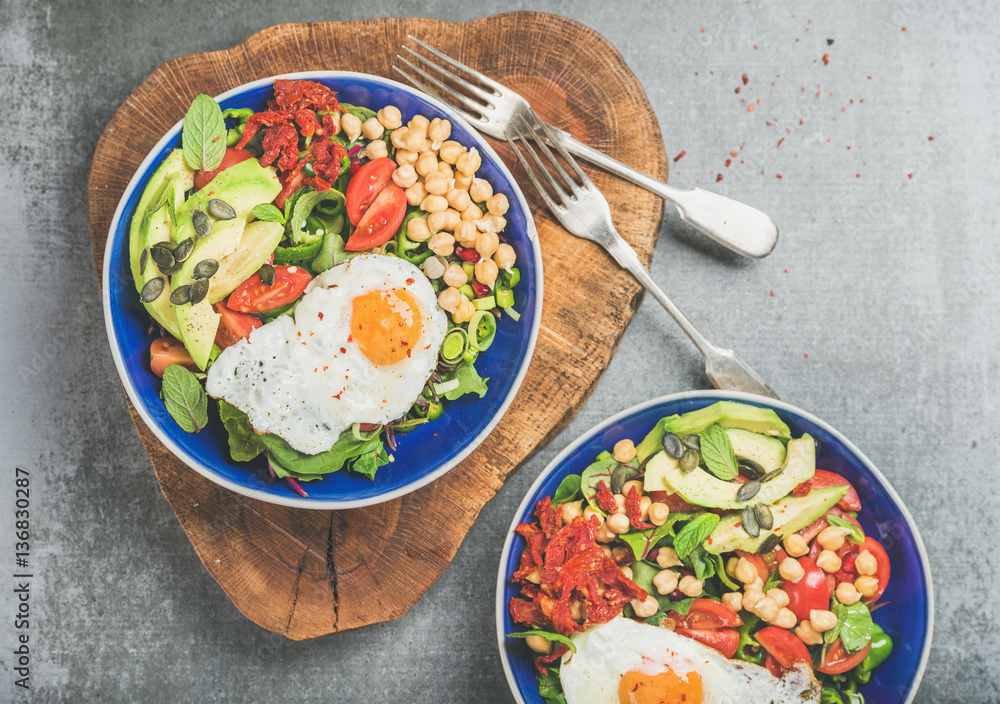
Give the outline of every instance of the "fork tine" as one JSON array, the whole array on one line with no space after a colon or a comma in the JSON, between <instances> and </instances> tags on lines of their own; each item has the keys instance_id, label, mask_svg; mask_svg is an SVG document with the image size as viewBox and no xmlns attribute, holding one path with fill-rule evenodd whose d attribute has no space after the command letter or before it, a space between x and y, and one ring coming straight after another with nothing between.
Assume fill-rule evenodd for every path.
<instances>
[{"instance_id":1,"label":"fork tine","mask_svg":"<svg viewBox=\"0 0 1000 704\"><path fill-rule=\"evenodd\" d=\"M439 89L435 91L394 64L394 69L412 83L426 92L445 99L445 95L468 107L470 111L476 111L475 115L453 105L455 109L472 122L482 122L485 118L481 114L484 106L457 92L453 89L413 64L403 57L397 55L398 59Z\"/></svg>"},{"instance_id":2,"label":"fork tine","mask_svg":"<svg viewBox=\"0 0 1000 704\"><path fill-rule=\"evenodd\" d=\"M504 87L499 83L479 72L457 61L410 35L407 35L409 39L418 45L446 63L464 72L473 78L479 81L493 90L496 96L501 96L504 92Z\"/></svg>"},{"instance_id":3,"label":"fork tine","mask_svg":"<svg viewBox=\"0 0 1000 704\"><path fill-rule=\"evenodd\" d=\"M545 135L545 139L540 141L547 153L550 153L546 144L554 145L563 158L569 165L585 186L593 186L592 182L579 165L577 161L563 146L554 135L550 127L537 116L534 112L530 112L535 124Z\"/></svg>"},{"instance_id":4,"label":"fork tine","mask_svg":"<svg viewBox=\"0 0 1000 704\"><path fill-rule=\"evenodd\" d=\"M537 130L533 123L541 121L532 113L530 113L533 121L529 122L527 114L522 114L520 117L530 136L540 148L545 155L547 159L562 179L564 184L570 193L574 194L581 189L580 185L573 180L555 157ZM571 158L567 160L571 165L575 165ZM588 183L584 175L584 187Z\"/></svg>"},{"instance_id":5,"label":"fork tine","mask_svg":"<svg viewBox=\"0 0 1000 704\"><path fill-rule=\"evenodd\" d=\"M534 185L537 191L550 210L558 215L562 204L558 205L543 186L538 177L535 170L529 163L515 143L510 134L505 131L504 136L514 152L519 162ZM524 148L529 151L537 163L537 159L521 132L514 126L517 131L517 136Z\"/></svg>"},{"instance_id":6,"label":"fork tine","mask_svg":"<svg viewBox=\"0 0 1000 704\"><path fill-rule=\"evenodd\" d=\"M488 92L458 76L453 72L446 69L433 62L406 46L400 47L420 62L461 86L474 96L479 98L490 107L492 108L491 99L498 97ZM417 68L411 64L410 64L415 70Z\"/></svg>"}]
</instances>

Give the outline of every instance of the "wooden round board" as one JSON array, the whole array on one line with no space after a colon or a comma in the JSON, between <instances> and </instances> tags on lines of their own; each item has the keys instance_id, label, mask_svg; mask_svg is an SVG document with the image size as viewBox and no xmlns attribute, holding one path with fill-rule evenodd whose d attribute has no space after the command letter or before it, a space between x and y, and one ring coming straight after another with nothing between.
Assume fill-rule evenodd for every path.
<instances>
[{"instance_id":1,"label":"wooden round board","mask_svg":"<svg viewBox=\"0 0 1000 704\"><path fill-rule=\"evenodd\" d=\"M543 250L545 299L538 344L524 384L502 422L480 448L439 480L398 500L366 508L338 512L292 509L245 498L211 483L170 454L129 407L164 494L206 568L242 613L263 627L298 641L397 618L406 613L444 571L480 510L522 462L563 428L581 407L611 359L641 300L641 287L596 245L569 235L551 218L506 145L491 141L519 181L532 208ZM422 19L383 19L345 23L286 24L265 29L229 50L183 56L158 67L117 110L96 147L88 184L89 210L96 268L100 276L110 221L126 185L149 149L184 113L197 93L217 94L248 81L286 72L328 69L360 71L398 79L391 66L407 35L415 36L523 94L543 118L647 174L666 180L667 162L657 121L639 82L612 45L595 32L565 17L518 11L462 24ZM619 230L648 265L662 221L662 204L658 197L588 166L588 172L608 199Z\"/></svg>"}]
</instances>

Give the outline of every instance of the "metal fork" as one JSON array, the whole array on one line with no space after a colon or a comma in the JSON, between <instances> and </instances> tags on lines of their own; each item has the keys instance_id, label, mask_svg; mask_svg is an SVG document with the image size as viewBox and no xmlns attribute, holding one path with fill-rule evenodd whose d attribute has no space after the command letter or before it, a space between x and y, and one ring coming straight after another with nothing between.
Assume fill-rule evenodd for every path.
<instances>
[{"instance_id":1,"label":"metal fork","mask_svg":"<svg viewBox=\"0 0 1000 704\"><path fill-rule=\"evenodd\" d=\"M717 389L742 391L777 398L776 394L763 379L730 350L720 348L706 338L659 287L642 265L636 253L615 229L607 201L565 148L548 133L549 129L529 108L509 123L509 132L504 135L544 202L571 234L599 243L656 298L693 342L705 359L707 377ZM577 178L572 178L553 154L548 144L553 144ZM548 168L527 139L533 139L549 162ZM532 158L533 166L522 151ZM515 144L515 136L522 148Z\"/></svg>"},{"instance_id":2,"label":"metal fork","mask_svg":"<svg viewBox=\"0 0 1000 704\"><path fill-rule=\"evenodd\" d=\"M649 190L676 206L682 219L721 244L743 256L760 258L769 254L777 243L778 229L772 219L760 210L718 194L698 188L687 190L679 189L656 180L580 142L562 130L546 125L551 142L583 159ZM517 93L479 72L453 59L413 37L407 36L417 45L450 66L481 84L475 85L456 73L441 66L406 46L401 47L417 61L418 65L401 56L396 57L424 80L419 80L397 66L392 67L417 87L446 101L480 131L501 140L512 121L531 109L527 101ZM420 66L421 65L466 90L464 94Z\"/></svg>"}]
</instances>

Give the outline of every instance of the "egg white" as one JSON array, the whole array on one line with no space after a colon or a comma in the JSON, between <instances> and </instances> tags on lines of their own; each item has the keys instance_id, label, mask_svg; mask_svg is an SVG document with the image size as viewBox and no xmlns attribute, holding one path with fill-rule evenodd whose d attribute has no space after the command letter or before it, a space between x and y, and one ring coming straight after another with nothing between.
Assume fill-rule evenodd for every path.
<instances>
[{"instance_id":1,"label":"egg white","mask_svg":"<svg viewBox=\"0 0 1000 704\"><path fill-rule=\"evenodd\" d=\"M431 283L417 267L398 257L369 254L358 256L313 278L292 316L280 316L223 351L208 372L206 388L211 396L223 399L246 413L256 431L277 434L302 453L316 454L330 449L341 433L353 423L386 423L404 415L416 400L437 364L439 350L447 331L447 317L439 307ZM354 298L377 290L407 289L416 301L422 316L421 338L409 357L391 365L375 365L361 351L350 332Z\"/></svg>"},{"instance_id":2,"label":"egg white","mask_svg":"<svg viewBox=\"0 0 1000 704\"><path fill-rule=\"evenodd\" d=\"M738 660L729 660L715 650L670 630L618 616L607 623L594 625L571 637L578 650L563 657L559 672L567 704L618 704L619 683L628 670L654 675L669 669L682 676L695 671L701 675L705 704L797 704L820 701L820 688L806 666L788 671L782 679L775 678L766 668Z\"/></svg>"}]
</instances>

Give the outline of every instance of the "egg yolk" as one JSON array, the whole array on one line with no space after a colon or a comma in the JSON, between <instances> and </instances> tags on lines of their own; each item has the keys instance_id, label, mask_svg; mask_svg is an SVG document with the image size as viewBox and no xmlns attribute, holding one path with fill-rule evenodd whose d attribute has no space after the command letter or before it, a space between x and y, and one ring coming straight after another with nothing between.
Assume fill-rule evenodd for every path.
<instances>
[{"instance_id":1,"label":"egg yolk","mask_svg":"<svg viewBox=\"0 0 1000 704\"><path fill-rule=\"evenodd\" d=\"M682 676L669 669L661 673L651 674L633 671L626 672L619 685L619 704L703 704L703 693L701 677L697 672L690 672L686 676Z\"/></svg>"},{"instance_id":2,"label":"egg yolk","mask_svg":"<svg viewBox=\"0 0 1000 704\"><path fill-rule=\"evenodd\" d=\"M371 362L381 365L391 365L409 357L421 338L422 328L422 319L420 307L410 293L404 289L374 291L354 298L351 322L352 335L361 351Z\"/></svg>"}]
</instances>

